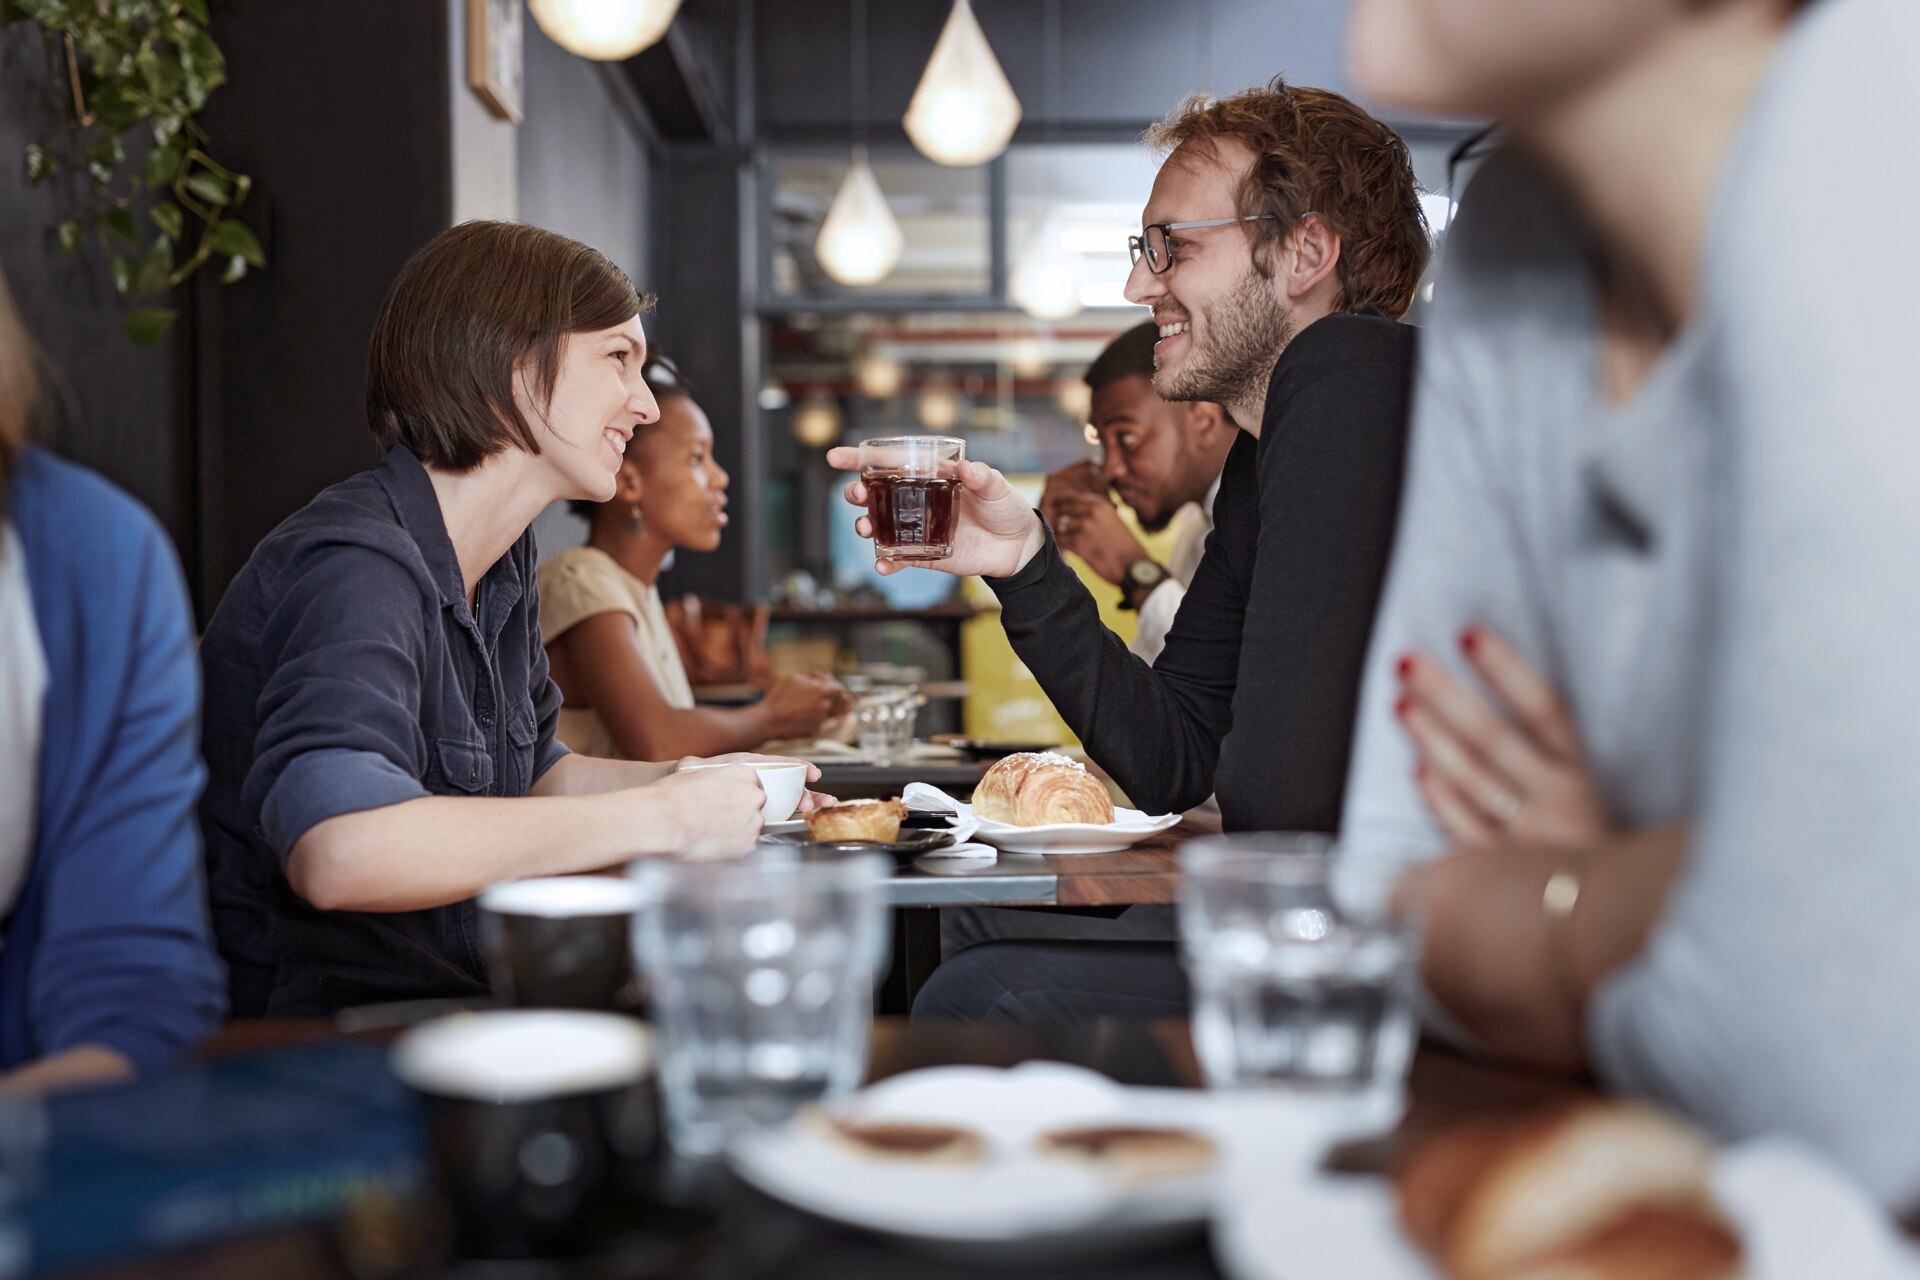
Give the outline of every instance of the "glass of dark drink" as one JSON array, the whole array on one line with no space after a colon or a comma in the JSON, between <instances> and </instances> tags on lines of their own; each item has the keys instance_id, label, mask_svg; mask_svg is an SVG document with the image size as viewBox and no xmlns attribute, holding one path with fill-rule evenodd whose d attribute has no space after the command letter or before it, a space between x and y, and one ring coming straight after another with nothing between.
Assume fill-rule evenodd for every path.
<instances>
[{"instance_id":1,"label":"glass of dark drink","mask_svg":"<svg viewBox=\"0 0 1920 1280\"><path fill-rule=\"evenodd\" d=\"M965 459L965 442L955 437L907 436L870 439L859 443L860 472L867 489L877 559L938 560L952 556L956 521L960 463Z\"/></svg>"}]
</instances>

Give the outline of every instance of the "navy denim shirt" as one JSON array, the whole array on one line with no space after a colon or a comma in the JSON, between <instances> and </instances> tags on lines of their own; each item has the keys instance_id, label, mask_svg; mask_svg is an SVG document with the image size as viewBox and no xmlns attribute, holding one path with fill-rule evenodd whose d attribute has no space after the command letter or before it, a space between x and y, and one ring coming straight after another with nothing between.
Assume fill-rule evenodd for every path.
<instances>
[{"instance_id":1,"label":"navy denim shirt","mask_svg":"<svg viewBox=\"0 0 1920 1280\"><path fill-rule=\"evenodd\" d=\"M205 749L211 775L202 808L215 932L232 974L233 1012L239 1016L315 1016L378 1001L484 994L488 987L474 903L395 913L321 912L292 891L285 863L299 837L324 819L428 796L520 796L567 751L553 736L561 700L540 641L533 536L530 530L481 578L472 610L428 473L407 447L396 446L378 467L327 489L263 540L226 592L203 637Z\"/></svg>"}]
</instances>

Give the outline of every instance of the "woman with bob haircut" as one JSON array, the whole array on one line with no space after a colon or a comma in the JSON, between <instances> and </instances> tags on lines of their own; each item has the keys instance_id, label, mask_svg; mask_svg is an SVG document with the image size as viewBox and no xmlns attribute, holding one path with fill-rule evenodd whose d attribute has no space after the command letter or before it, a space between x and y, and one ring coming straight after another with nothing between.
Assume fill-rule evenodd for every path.
<instances>
[{"instance_id":1,"label":"woman with bob haircut","mask_svg":"<svg viewBox=\"0 0 1920 1280\"><path fill-rule=\"evenodd\" d=\"M849 706L846 692L829 676L796 673L776 681L757 704L732 708L698 706L655 583L664 561L674 550L716 551L726 524L728 475L714 456L712 430L690 384L670 359L656 350L649 357L643 375L661 407L656 421L635 435L617 479L614 500L571 504L589 523L588 543L551 557L539 567L543 634L556 681L567 700L560 713L558 734L571 748L613 758L637 758L751 749L772 739L811 738Z\"/></svg>"},{"instance_id":2,"label":"woman with bob haircut","mask_svg":"<svg viewBox=\"0 0 1920 1280\"><path fill-rule=\"evenodd\" d=\"M744 854L759 835L762 792L750 768L676 772L677 766L573 756L554 736L561 700L541 645L532 519L553 500L610 499L629 438L659 413L641 374L647 347L639 316L651 306L617 267L593 249L533 226L473 221L437 235L400 270L373 330L367 369L368 421L386 456L378 467L327 489L264 538L224 596L202 640L209 788L203 806L215 931L230 968L234 1013L243 1016L321 1015L368 1002L483 995L489 990L473 896L490 884L520 877L581 872L656 853L707 859Z\"/></svg>"}]
</instances>

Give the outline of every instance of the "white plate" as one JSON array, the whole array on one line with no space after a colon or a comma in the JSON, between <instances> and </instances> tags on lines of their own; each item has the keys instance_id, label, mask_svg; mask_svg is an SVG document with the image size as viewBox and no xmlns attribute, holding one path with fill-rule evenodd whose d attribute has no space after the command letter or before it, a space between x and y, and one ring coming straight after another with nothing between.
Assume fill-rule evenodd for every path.
<instances>
[{"instance_id":1,"label":"white plate","mask_svg":"<svg viewBox=\"0 0 1920 1280\"><path fill-rule=\"evenodd\" d=\"M1197 1091L1127 1089L1089 1070L1052 1063L1028 1063L1009 1070L975 1067L934 1068L889 1078L834 1106L836 1114L961 1125L980 1133L988 1148L984 1159L970 1167L938 1166L862 1156L842 1148L801 1121L737 1143L728 1155L739 1176L769 1195L830 1220L975 1262L1037 1262L1132 1250L1188 1231L1206 1219L1212 1195L1212 1177L1178 1177L1135 1188L1091 1170L1042 1157L1032 1148L1035 1137L1049 1129L1085 1123L1165 1124L1215 1134L1206 1095Z\"/></svg>"},{"instance_id":2,"label":"white plate","mask_svg":"<svg viewBox=\"0 0 1920 1280\"><path fill-rule=\"evenodd\" d=\"M1175 826L1180 820L1179 814L1153 816L1134 809L1116 808L1115 822L1107 824L1055 824L1027 827L981 820L974 838L1010 852L1060 854L1104 853L1121 850Z\"/></svg>"},{"instance_id":3,"label":"white plate","mask_svg":"<svg viewBox=\"0 0 1920 1280\"><path fill-rule=\"evenodd\" d=\"M1231 1280L1440 1280L1439 1273L1400 1233L1394 1190L1386 1178L1326 1175L1313 1160L1276 1159L1272 1153L1301 1147L1263 1139L1258 1124L1235 1126L1213 1230L1214 1258ZM1920 1278L1920 1262L1863 1194L1814 1152L1780 1139L1761 1139L1721 1151L1711 1177L1716 1195L1739 1231L1747 1251L1744 1280L1787 1280L1818 1275L1903 1280Z\"/></svg>"}]
</instances>

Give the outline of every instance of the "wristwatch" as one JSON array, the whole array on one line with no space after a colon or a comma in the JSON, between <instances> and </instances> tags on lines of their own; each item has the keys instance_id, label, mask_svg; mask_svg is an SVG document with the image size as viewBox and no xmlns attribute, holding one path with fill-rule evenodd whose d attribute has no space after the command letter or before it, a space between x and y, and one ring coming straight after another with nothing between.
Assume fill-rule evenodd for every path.
<instances>
[{"instance_id":1,"label":"wristwatch","mask_svg":"<svg viewBox=\"0 0 1920 1280\"><path fill-rule=\"evenodd\" d=\"M1165 567L1150 559L1144 558L1132 563L1127 569L1123 578L1121 607L1136 610L1142 606L1152 591L1171 576Z\"/></svg>"}]
</instances>

